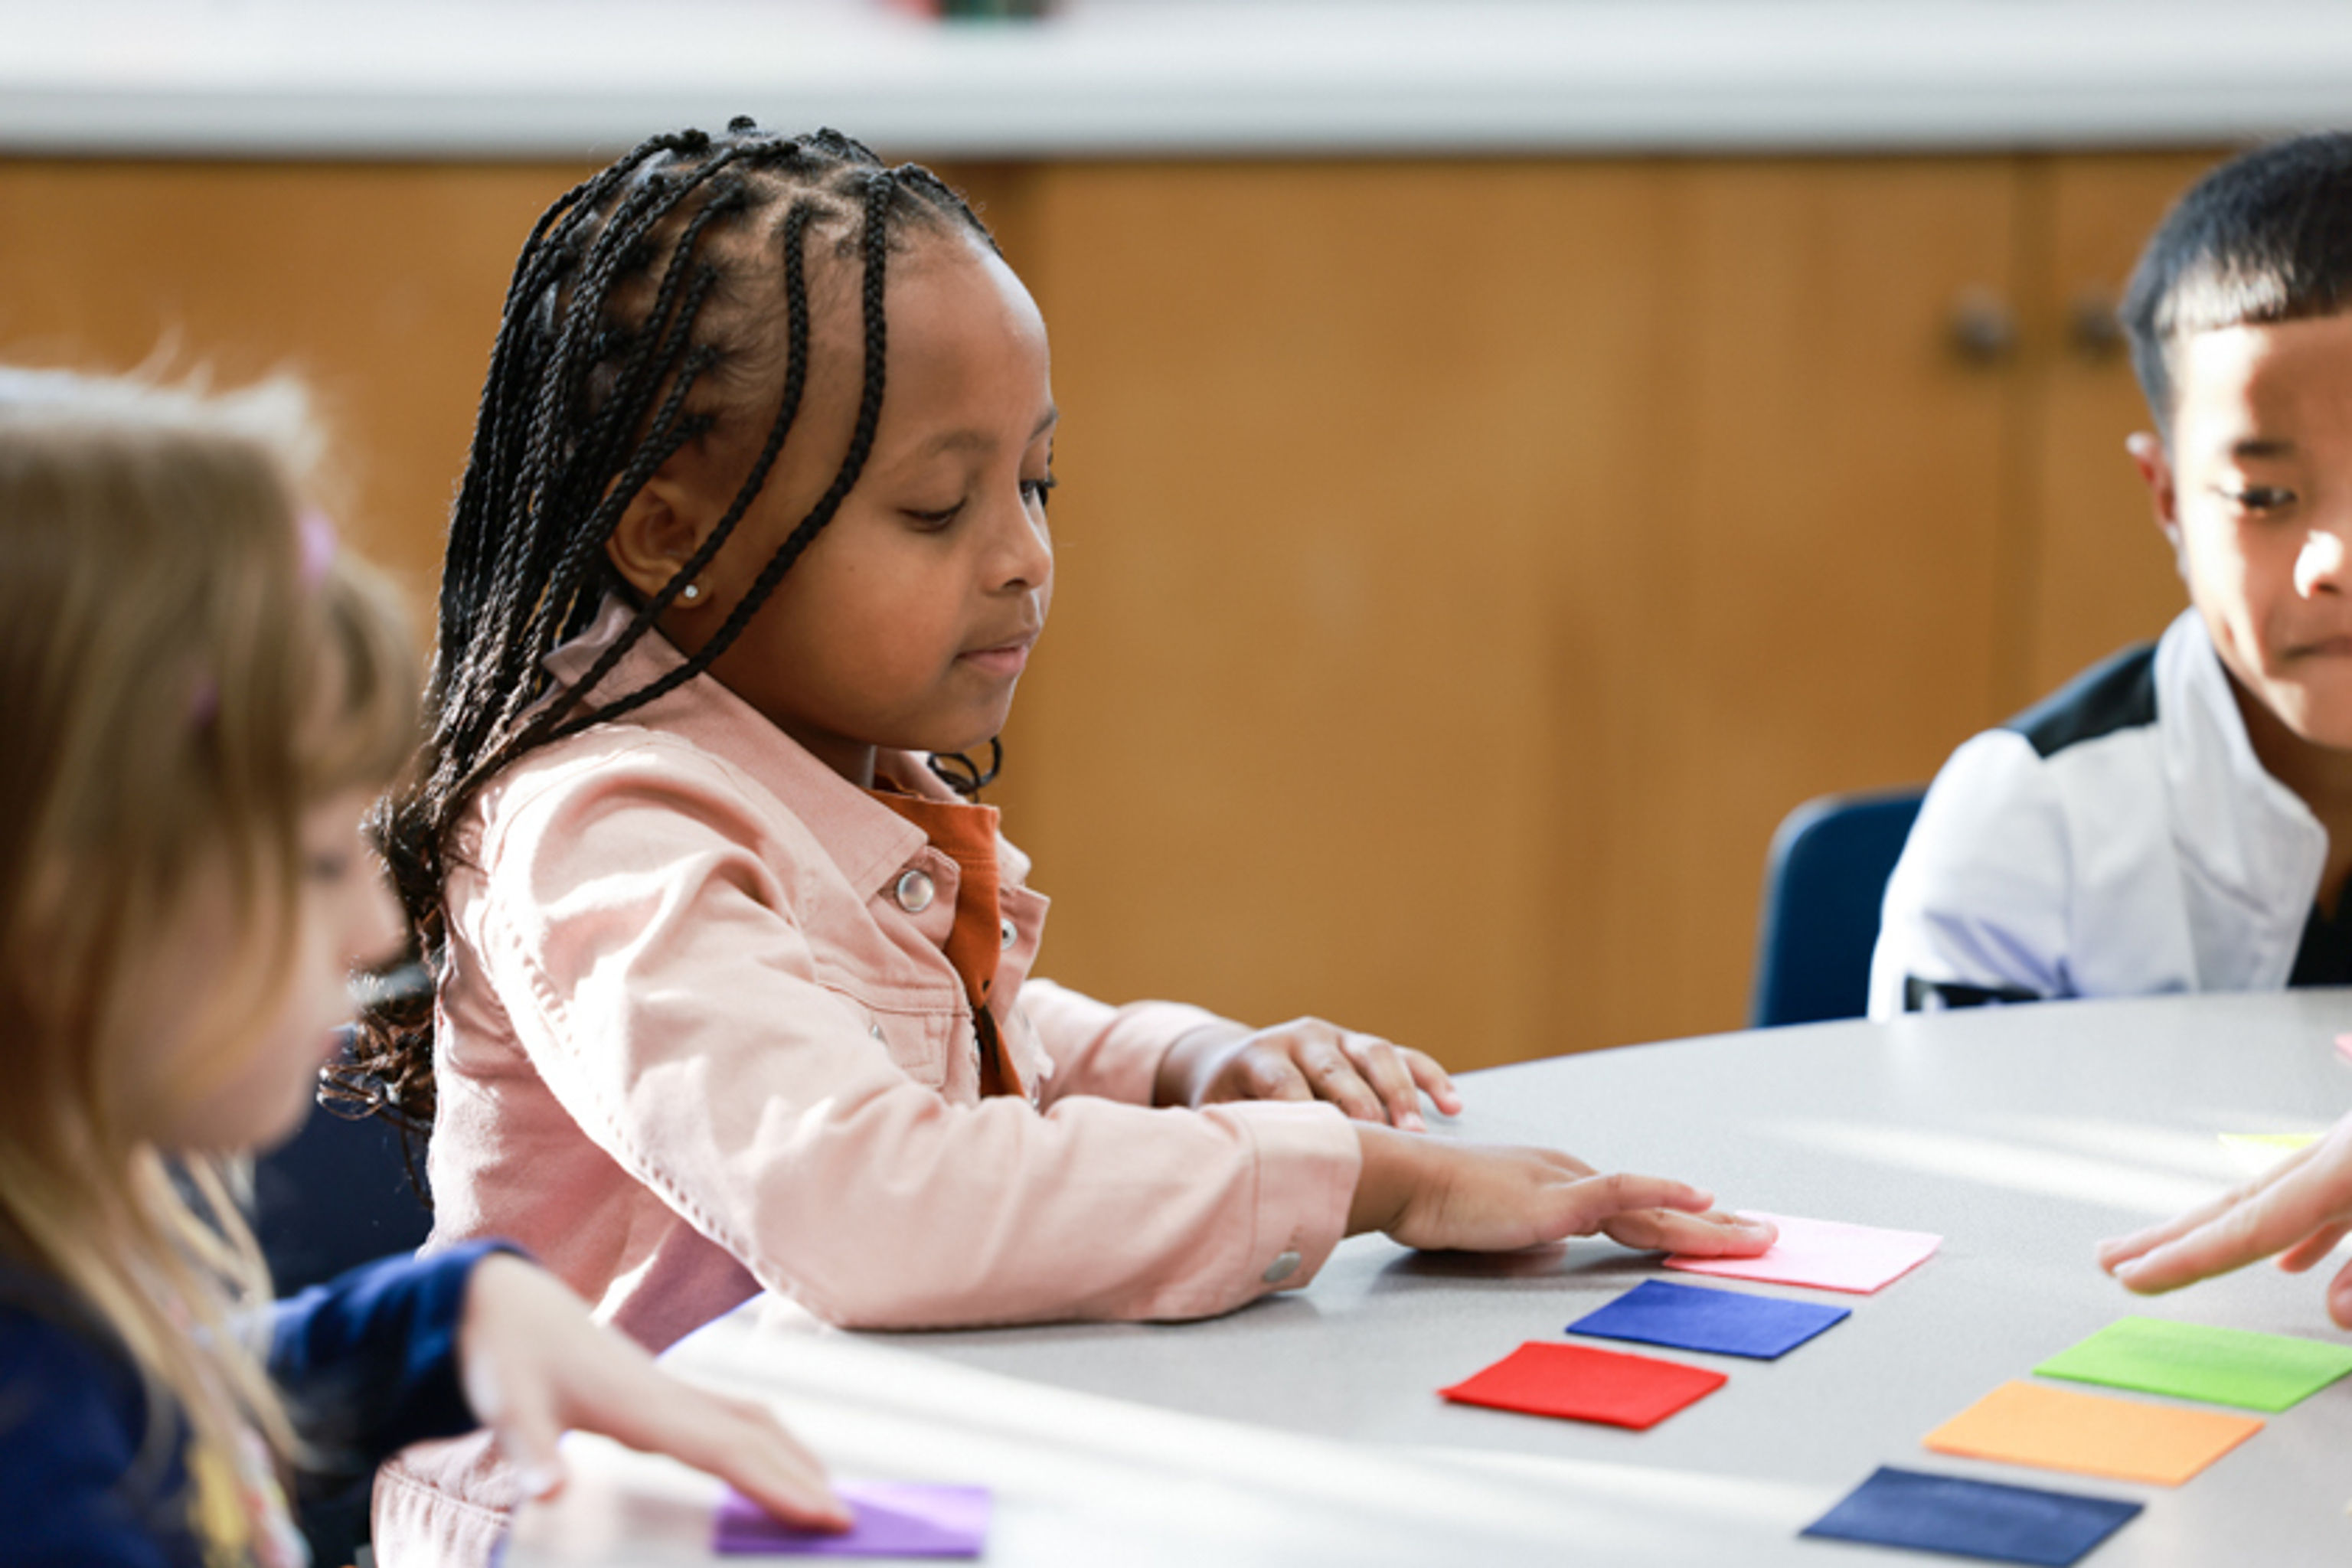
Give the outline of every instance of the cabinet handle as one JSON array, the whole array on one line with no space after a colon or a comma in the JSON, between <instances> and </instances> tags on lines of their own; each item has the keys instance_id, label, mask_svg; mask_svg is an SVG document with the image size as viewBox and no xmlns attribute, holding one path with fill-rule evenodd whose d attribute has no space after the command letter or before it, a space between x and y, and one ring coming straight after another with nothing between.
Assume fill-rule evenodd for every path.
<instances>
[{"instance_id":1,"label":"cabinet handle","mask_svg":"<svg viewBox=\"0 0 2352 1568\"><path fill-rule=\"evenodd\" d=\"M2116 357L2126 347L2126 334L2118 315L2118 302L2111 291L2092 287L2076 292L2069 305L2067 314L2069 344L2076 358L2089 363L2103 363Z\"/></svg>"},{"instance_id":2,"label":"cabinet handle","mask_svg":"<svg viewBox=\"0 0 2352 1568\"><path fill-rule=\"evenodd\" d=\"M1948 341L1957 356L1969 363L1988 366L2006 362L2016 351L2018 329L2015 314L2005 299L1989 288L1975 286L1961 290L1949 310L1947 325Z\"/></svg>"}]
</instances>

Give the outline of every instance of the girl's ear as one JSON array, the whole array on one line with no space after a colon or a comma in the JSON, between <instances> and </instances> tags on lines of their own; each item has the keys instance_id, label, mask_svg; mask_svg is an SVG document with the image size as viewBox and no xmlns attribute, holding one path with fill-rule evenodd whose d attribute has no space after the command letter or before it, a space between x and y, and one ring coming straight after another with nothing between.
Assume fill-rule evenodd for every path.
<instances>
[{"instance_id":1,"label":"girl's ear","mask_svg":"<svg viewBox=\"0 0 2352 1568\"><path fill-rule=\"evenodd\" d=\"M605 552L617 573L641 594L649 597L667 584L705 540L712 521L696 502L694 492L666 468L645 484L628 504L604 543Z\"/></svg>"}]
</instances>

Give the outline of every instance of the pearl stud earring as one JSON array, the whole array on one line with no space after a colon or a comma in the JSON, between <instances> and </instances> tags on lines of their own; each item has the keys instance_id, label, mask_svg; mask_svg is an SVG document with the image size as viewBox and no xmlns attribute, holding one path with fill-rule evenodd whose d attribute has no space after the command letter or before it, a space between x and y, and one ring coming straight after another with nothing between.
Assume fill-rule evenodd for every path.
<instances>
[{"instance_id":1,"label":"pearl stud earring","mask_svg":"<svg viewBox=\"0 0 2352 1568\"><path fill-rule=\"evenodd\" d=\"M701 595L701 589L698 584L690 584L683 587L678 597L690 604L698 601Z\"/></svg>"}]
</instances>

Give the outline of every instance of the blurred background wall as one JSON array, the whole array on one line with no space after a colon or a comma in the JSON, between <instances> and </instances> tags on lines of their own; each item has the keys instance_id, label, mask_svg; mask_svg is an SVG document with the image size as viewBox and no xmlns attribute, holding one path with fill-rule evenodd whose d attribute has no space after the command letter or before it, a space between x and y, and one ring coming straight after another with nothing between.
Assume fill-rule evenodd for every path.
<instances>
[{"instance_id":1,"label":"blurred background wall","mask_svg":"<svg viewBox=\"0 0 2352 1568\"><path fill-rule=\"evenodd\" d=\"M2154 636L2184 601L2121 446L2145 420L2108 312L2142 237L2179 188L2245 140L2352 111L2352 27L2324 8L1894 4L1078 5L1042 22L955 26L841 1L685 11L515 0L467 7L232 5L1 16L0 354L47 363L212 365L226 380L291 367L318 388L348 455L349 532L429 601L443 526L513 252L546 202L641 133L749 110L778 129L828 122L940 168L975 197L1047 316L1062 408L1056 613L1015 711L998 800L1055 903L1045 971L1110 998L1173 994L1258 1021L1317 1011L1426 1046L1460 1068L1738 1026L1747 1002L1763 852L1778 818L1813 794L1925 780L1952 746L2119 644Z\"/></svg>"}]
</instances>

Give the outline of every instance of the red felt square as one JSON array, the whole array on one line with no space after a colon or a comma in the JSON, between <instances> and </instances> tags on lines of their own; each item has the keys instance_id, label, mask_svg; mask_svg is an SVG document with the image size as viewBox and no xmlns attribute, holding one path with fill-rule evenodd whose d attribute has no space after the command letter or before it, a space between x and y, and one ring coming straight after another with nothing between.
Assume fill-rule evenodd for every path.
<instances>
[{"instance_id":1,"label":"red felt square","mask_svg":"<svg viewBox=\"0 0 2352 1568\"><path fill-rule=\"evenodd\" d=\"M1532 1414L1646 1429L1728 1382L1724 1373L1631 1354L1566 1344L1530 1342L1500 1361L1441 1393L1448 1400Z\"/></svg>"}]
</instances>

